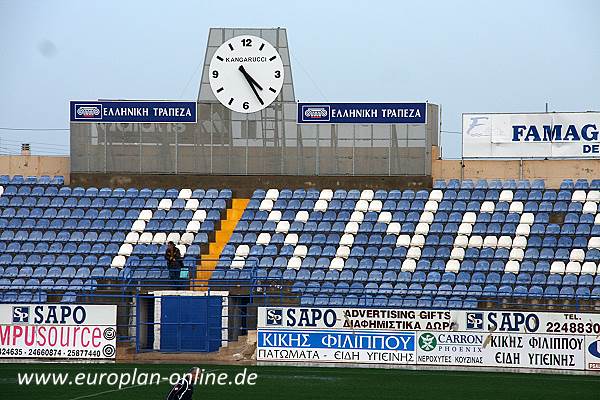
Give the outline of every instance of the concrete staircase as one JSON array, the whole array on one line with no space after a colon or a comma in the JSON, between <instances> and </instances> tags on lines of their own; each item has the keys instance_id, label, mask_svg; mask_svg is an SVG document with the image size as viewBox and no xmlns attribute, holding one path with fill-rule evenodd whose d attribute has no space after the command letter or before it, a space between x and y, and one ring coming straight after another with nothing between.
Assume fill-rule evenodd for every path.
<instances>
[{"instance_id":1,"label":"concrete staircase","mask_svg":"<svg viewBox=\"0 0 600 400\"><path fill-rule=\"evenodd\" d=\"M233 198L231 208L227 209L225 219L221 221L220 229L216 232L214 241L209 244L209 250L207 254L202 254L200 262L197 267L196 279L193 290L207 290L208 286L208 282L216 265L222 251L229 240L250 199L245 199Z\"/></svg>"}]
</instances>

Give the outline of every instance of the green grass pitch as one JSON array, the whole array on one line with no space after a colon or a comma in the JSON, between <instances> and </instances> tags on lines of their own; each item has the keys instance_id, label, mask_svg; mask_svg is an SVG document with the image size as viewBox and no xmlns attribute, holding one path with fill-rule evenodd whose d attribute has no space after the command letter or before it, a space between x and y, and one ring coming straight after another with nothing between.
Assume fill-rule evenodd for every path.
<instances>
[{"instance_id":1,"label":"green grass pitch","mask_svg":"<svg viewBox=\"0 0 600 400\"><path fill-rule=\"evenodd\" d=\"M590 376L470 372L418 371L395 369L353 368L280 367L248 366L248 372L254 372L258 375L255 386L197 386L193 399L235 399L240 400L263 399L307 399L443 399L447 400L490 399L596 399L600 399L600 376ZM81 372L131 372L135 367L140 372L158 372L166 376L174 372L186 372L190 365L145 364L141 365L129 364L0 364L0 398L5 399L132 400L164 399L169 389L169 383L147 386L127 387L120 390L108 386L40 385L18 386L17 381L17 372L67 372L74 374ZM231 377L244 370L243 366L199 365L207 371L227 372Z\"/></svg>"}]
</instances>

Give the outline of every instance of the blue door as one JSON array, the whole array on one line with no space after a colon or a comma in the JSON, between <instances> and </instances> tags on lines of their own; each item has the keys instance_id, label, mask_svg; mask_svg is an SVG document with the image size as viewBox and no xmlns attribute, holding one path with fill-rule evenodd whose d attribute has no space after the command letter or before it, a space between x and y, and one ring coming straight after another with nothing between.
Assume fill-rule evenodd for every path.
<instances>
[{"instance_id":1,"label":"blue door","mask_svg":"<svg viewBox=\"0 0 600 400\"><path fill-rule=\"evenodd\" d=\"M162 296L161 301L161 314L160 345L161 351L174 352L207 352L216 351L220 348L221 340L221 334L222 298L215 296Z\"/></svg>"}]
</instances>

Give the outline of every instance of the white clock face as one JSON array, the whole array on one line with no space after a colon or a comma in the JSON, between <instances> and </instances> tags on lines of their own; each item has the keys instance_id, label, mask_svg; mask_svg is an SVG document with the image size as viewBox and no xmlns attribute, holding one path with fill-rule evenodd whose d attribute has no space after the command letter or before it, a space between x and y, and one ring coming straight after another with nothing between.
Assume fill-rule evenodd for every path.
<instances>
[{"instance_id":1,"label":"white clock face","mask_svg":"<svg viewBox=\"0 0 600 400\"><path fill-rule=\"evenodd\" d=\"M213 93L220 102L231 110L242 113L250 113L262 110L274 101L280 92L283 84L284 74L282 59L277 51L270 43L259 37L248 35L241 35L228 40L219 47L212 58L209 69L210 83Z\"/></svg>"}]
</instances>

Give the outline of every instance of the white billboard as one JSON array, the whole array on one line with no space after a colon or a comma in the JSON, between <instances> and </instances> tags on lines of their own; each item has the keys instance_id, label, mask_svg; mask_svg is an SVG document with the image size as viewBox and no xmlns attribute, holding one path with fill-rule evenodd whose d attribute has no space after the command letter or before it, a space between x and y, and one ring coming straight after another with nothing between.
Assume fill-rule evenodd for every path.
<instances>
[{"instance_id":1,"label":"white billboard","mask_svg":"<svg viewBox=\"0 0 600 400\"><path fill-rule=\"evenodd\" d=\"M561 113L479 114L463 114L462 125L463 158L549 158L598 158L600 154L600 112L584 112L580 113Z\"/></svg>"},{"instance_id":2,"label":"white billboard","mask_svg":"<svg viewBox=\"0 0 600 400\"><path fill-rule=\"evenodd\" d=\"M600 314L559 312L450 310L287 307L261 307L258 311L258 330L257 361L329 362L430 365L447 365L479 367L547 369L600 370Z\"/></svg>"},{"instance_id":3,"label":"white billboard","mask_svg":"<svg viewBox=\"0 0 600 400\"><path fill-rule=\"evenodd\" d=\"M116 354L116 305L31 304L1 304L0 309L0 358L44 358L67 359L114 359Z\"/></svg>"}]
</instances>

